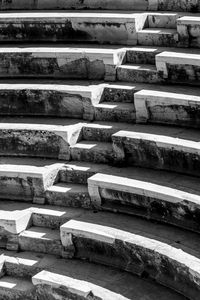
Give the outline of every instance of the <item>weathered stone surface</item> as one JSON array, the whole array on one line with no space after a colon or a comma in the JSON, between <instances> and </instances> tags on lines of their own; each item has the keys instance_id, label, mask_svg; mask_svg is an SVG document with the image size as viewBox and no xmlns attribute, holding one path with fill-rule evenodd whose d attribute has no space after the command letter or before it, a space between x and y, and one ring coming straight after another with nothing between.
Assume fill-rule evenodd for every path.
<instances>
[{"instance_id":1,"label":"weathered stone surface","mask_svg":"<svg viewBox=\"0 0 200 300\"><path fill-rule=\"evenodd\" d=\"M70 156L69 146L74 143L78 140L82 125L78 124L63 126L36 124L6 124L4 123L0 125L0 154L5 156L19 156L40 157L53 158L64 159L69 160Z\"/></svg>"},{"instance_id":2,"label":"weathered stone surface","mask_svg":"<svg viewBox=\"0 0 200 300\"><path fill-rule=\"evenodd\" d=\"M134 103L136 111L136 123L156 123L174 125L182 126L195 127L199 128L200 124L200 99L198 96L181 94L175 93L169 93L156 90L142 90L135 93L134 96Z\"/></svg>"},{"instance_id":3,"label":"weathered stone surface","mask_svg":"<svg viewBox=\"0 0 200 300\"><path fill-rule=\"evenodd\" d=\"M145 181L141 181L122 177L103 174L96 174L88 179L88 189L92 204L99 210L108 210L116 212L122 212L128 214L143 216L149 219L154 219L163 222L169 223L195 231L200 232L200 224L199 220L200 210L200 196L180 190L150 183Z\"/></svg>"},{"instance_id":4,"label":"weathered stone surface","mask_svg":"<svg viewBox=\"0 0 200 300\"><path fill-rule=\"evenodd\" d=\"M92 120L94 114L92 104L93 101L98 103L102 92L102 87L100 86L92 87L94 86L87 86L55 84L56 85L48 84L41 84L0 84L0 115L19 116L53 116L87 119Z\"/></svg>"},{"instance_id":5,"label":"weathered stone surface","mask_svg":"<svg viewBox=\"0 0 200 300\"><path fill-rule=\"evenodd\" d=\"M98 43L135 45L137 42L137 30L142 28L146 18L146 15L140 15L138 19L138 14L108 13L95 13L91 14L89 13L63 12L33 13L18 13L0 14L0 35L1 41L7 41L11 42L18 41L50 41L57 42L55 41L70 42L94 42Z\"/></svg>"},{"instance_id":6,"label":"weathered stone surface","mask_svg":"<svg viewBox=\"0 0 200 300\"><path fill-rule=\"evenodd\" d=\"M199 75L200 71L200 55L198 54L180 53L168 52L166 51L156 55L156 64L157 70L160 74L162 77L166 79L166 81L174 82L189 83L199 85L199 81L200 79Z\"/></svg>"},{"instance_id":7,"label":"weathered stone surface","mask_svg":"<svg viewBox=\"0 0 200 300\"><path fill-rule=\"evenodd\" d=\"M199 143L197 142L161 135L157 135L144 133L132 132L120 131L112 136L113 142L114 143L113 147L115 152L116 158L118 161L130 165L136 165L136 166L167 170L198 176L200 175L199 171L200 165L200 150Z\"/></svg>"},{"instance_id":8,"label":"weathered stone surface","mask_svg":"<svg viewBox=\"0 0 200 300\"><path fill-rule=\"evenodd\" d=\"M200 48L200 18L198 17L188 16L190 17L183 17L178 19L177 22L177 29L181 46L186 47L196 47Z\"/></svg>"},{"instance_id":9,"label":"weathered stone surface","mask_svg":"<svg viewBox=\"0 0 200 300\"><path fill-rule=\"evenodd\" d=\"M197 300L199 296L200 285L199 281L200 263L199 259L165 243L142 236L139 233L135 234L106 226L72 220L62 226L61 227L61 238L64 248L67 244L68 235L72 233L72 239L76 250L75 257L87 259L91 261L98 262L108 265L117 267L138 275L142 275L145 274L160 283L176 290L188 297L192 299Z\"/></svg>"},{"instance_id":10,"label":"weathered stone surface","mask_svg":"<svg viewBox=\"0 0 200 300\"><path fill-rule=\"evenodd\" d=\"M0 78L11 77L31 77L77 79L115 80L116 74L116 65L120 64L123 59L125 54L125 50L109 49L104 49L98 50L91 48L67 48L38 47L34 48L0 48Z\"/></svg>"}]
</instances>

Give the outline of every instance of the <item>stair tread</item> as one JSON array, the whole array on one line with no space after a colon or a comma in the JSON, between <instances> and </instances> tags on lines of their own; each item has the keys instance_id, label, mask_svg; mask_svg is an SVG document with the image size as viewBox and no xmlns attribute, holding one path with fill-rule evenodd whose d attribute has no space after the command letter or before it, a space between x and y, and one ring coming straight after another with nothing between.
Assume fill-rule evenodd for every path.
<instances>
[{"instance_id":1,"label":"stair tread","mask_svg":"<svg viewBox=\"0 0 200 300\"><path fill-rule=\"evenodd\" d=\"M158 27L154 28L146 28L138 31L138 33L148 33L153 34L151 33L155 34L153 33L158 34L173 34L177 32L177 29L160 28L159 28Z\"/></svg>"},{"instance_id":2,"label":"stair tread","mask_svg":"<svg viewBox=\"0 0 200 300\"><path fill-rule=\"evenodd\" d=\"M2 276L4 277L0 278L0 288L3 289L7 289L13 292L13 294L15 290L16 291L24 292L33 288L33 285L31 281L27 279L18 277L19 278L12 276Z\"/></svg>"},{"instance_id":3,"label":"stair tread","mask_svg":"<svg viewBox=\"0 0 200 300\"><path fill-rule=\"evenodd\" d=\"M60 240L60 235L59 230L55 229L51 229L46 227L40 227L34 226L26 230L21 233L20 232L20 237L33 238L33 239L50 240Z\"/></svg>"},{"instance_id":4,"label":"stair tread","mask_svg":"<svg viewBox=\"0 0 200 300\"><path fill-rule=\"evenodd\" d=\"M140 65L127 63L119 66L117 67L119 68L129 69L141 71L145 70L143 71L157 72L156 66L155 65L151 65L141 64Z\"/></svg>"},{"instance_id":5,"label":"stair tread","mask_svg":"<svg viewBox=\"0 0 200 300\"><path fill-rule=\"evenodd\" d=\"M83 184L64 183L57 183L47 189L47 191L55 192L60 193L88 193L87 186Z\"/></svg>"}]
</instances>

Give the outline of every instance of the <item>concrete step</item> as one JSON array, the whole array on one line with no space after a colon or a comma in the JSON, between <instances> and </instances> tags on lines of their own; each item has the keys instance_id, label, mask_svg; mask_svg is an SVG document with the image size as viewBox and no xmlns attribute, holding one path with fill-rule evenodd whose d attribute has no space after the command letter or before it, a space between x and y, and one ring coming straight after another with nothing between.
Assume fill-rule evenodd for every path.
<instances>
[{"instance_id":1,"label":"concrete step","mask_svg":"<svg viewBox=\"0 0 200 300\"><path fill-rule=\"evenodd\" d=\"M5 261L4 263L7 274L12 274L8 276L25 276L30 278L33 276L33 284L46 283L46 288L43 284L42 290L37 284L37 294L39 298L44 296L46 300L48 296L49 284L53 287L51 291L56 297L56 287L54 290L54 286L56 283L57 291L60 291L59 285L62 283L62 294L66 299L70 290L72 294L80 297L80 292L86 289L90 290L90 295L93 295L98 298L104 300L108 299L129 300L134 298L138 299L142 297L147 297L151 296L151 300L155 300L159 296L161 300L166 300L171 297L175 300L185 300L184 297L173 291L155 283L132 275L128 273L98 264L90 263L85 261L60 259L50 255L44 255L40 253L20 252L21 253L9 252L10 253L5 252L4 257ZM66 292L64 287L68 287L68 293ZM56 282L58 278L60 282ZM60 280L64 278L64 282ZM85 296L81 293L81 297Z\"/></svg>"},{"instance_id":2,"label":"concrete step","mask_svg":"<svg viewBox=\"0 0 200 300\"><path fill-rule=\"evenodd\" d=\"M114 216L107 213L88 214L83 218L72 220L61 226L61 240L67 254L69 245L75 247L74 257L100 263L107 265L116 267L138 275L153 279L161 284L169 287L192 299L198 300L199 295L199 282L193 279L199 277L200 255L198 244L199 242L199 235L190 233L179 229L173 228L169 226L156 224L136 218L130 218L118 215ZM187 281L187 286L184 285Z\"/></svg>"},{"instance_id":3,"label":"concrete step","mask_svg":"<svg viewBox=\"0 0 200 300\"><path fill-rule=\"evenodd\" d=\"M190 174L194 176L199 176L200 150L198 131L185 131L174 133L167 131L165 127L161 132L154 134L156 127L151 127L152 131L147 132L147 130L142 131L142 128L139 128L139 131L121 131L116 133L112 136L113 144L113 148L115 152L115 157L118 157L119 162L123 162L127 165L134 165L144 167L167 170L186 174Z\"/></svg>"},{"instance_id":4,"label":"concrete step","mask_svg":"<svg viewBox=\"0 0 200 300\"><path fill-rule=\"evenodd\" d=\"M125 50L121 50L116 48L107 48L109 47L99 48L89 47L87 48L79 46L63 47L64 46L56 47L42 45L37 47L0 47L0 78L4 79L7 78L51 78L77 79L108 80L115 81L116 73L115 66L119 64L124 60Z\"/></svg>"},{"instance_id":5,"label":"concrete step","mask_svg":"<svg viewBox=\"0 0 200 300\"><path fill-rule=\"evenodd\" d=\"M27 279L23 278L16 277L10 276L3 276L0 280L0 298L1 300L10 299L10 300L21 299L34 300L36 296L35 289L35 288L31 281Z\"/></svg>"},{"instance_id":6,"label":"concrete step","mask_svg":"<svg viewBox=\"0 0 200 300\"><path fill-rule=\"evenodd\" d=\"M26 251L44 253L61 256L62 251L62 247L58 230L54 229L39 227L32 227L20 233L17 238L18 240L16 246L21 251Z\"/></svg>"},{"instance_id":7,"label":"concrete step","mask_svg":"<svg viewBox=\"0 0 200 300\"><path fill-rule=\"evenodd\" d=\"M81 161L91 162L100 163L112 163L113 161L113 151L112 144L110 143L101 142L93 141L82 141L70 147L71 158L72 160Z\"/></svg>"},{"instance_id":8,"label":"concrete step","mask_svg":"<svg viewBox=\"0 0 200 300\"><path fill-rule=\"evenodd\" d=\"M53 125L52 120L26 119L10 119L8 124L3 122L9 119L2 119L0 122L0 152L1 156L21 156L49 158L63 159L68 160L70 157L69 146L74 144L78 141L82 126L82 124L76 121L71 120L63 122L62 125Z\"/></svg>"},{"instance_id":9,"label":"concrete step","mask_svg":"<svg viewBox=\"0 0 200 300\"><path fill-rule=\"evenodd\" d=\"M121 13L105 12L46 12L18 12L0 13L0 37L3 42L51 42L87 42L104 44L137 45L137 30L142 28L146 19L145 14L139 15L132 12Z\"/></svg>"},{"instance_id":10,"label":"concrete step","mask_svg":"<svg viewBox=\"0 0 200 300\"><path fill-rule=\"evenodd\" d=\"M88 191L87 185L64 183L57 183L47 189L45 195L46 203L51 205L55 205L65 207L75 207L91 208L90 197Z\"/></svg>"},{"instance_id":11,"label":"concrete step","mask_svg":"<svg viewBox=\"0 0 200 300\"><path fill-rule=\"evenodd\" d=\"M148 65L138 64L140 65L134 64L124 64L117 67L117 80L120 81L125 82L148 83L157 83L162 82L162 80L158 75L158 73L156 67L153 65Z\"/></svg>"},{"instance_id":12,"label":"concrete step","mask_svg":"<svg viewBox=\"0 0 200 300\"><path fill-rule=\"evenodd\" d=\"M174 47L178 44L179 40L177 29L159 28L155 27L157 28L146 28L139 31L138 32L138 43L139 45L148 46L159 46Z\"/></svg>"}]
</instances>

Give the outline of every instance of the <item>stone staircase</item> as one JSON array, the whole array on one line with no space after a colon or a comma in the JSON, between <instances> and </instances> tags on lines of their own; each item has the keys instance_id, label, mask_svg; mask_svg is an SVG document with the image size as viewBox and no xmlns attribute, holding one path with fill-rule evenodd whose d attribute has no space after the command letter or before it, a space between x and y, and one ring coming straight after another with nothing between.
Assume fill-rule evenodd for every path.
<instances>
[{"instance_id":1,"label":"stone staircase","mask_svg":"<svg viewBox=\"0 0 200 300\"><path fill-rule=\"evenodd\" d=\"M64 1L2 0L0 4L0 209L0 300L62 300L66 299L109 300L167 300L200 300L200 294L200 131L200 0L74 0Z\"/></svg>"}]
</instances>

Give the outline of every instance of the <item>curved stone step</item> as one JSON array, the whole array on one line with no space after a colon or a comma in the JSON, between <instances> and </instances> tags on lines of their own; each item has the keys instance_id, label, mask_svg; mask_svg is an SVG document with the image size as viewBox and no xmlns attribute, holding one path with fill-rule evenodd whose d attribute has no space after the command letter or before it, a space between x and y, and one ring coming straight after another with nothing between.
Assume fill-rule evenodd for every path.
<instances>
[{"instance_id":1,"label":"curved stone step","mask_svg":"<svg viewBox=\"0 0 200 300\"><path fill-rule=\"evenodd\" d=\"M110 143L94 141L82 141L78 143L77 143L73 146L70 147L71 159L73 160L90 162L101 163L112 163L114 158L112 144Z\"/></svg>"},{"instance_id":2,"label":"curved stone step","mask_svg":"<svg viewBox=\"0 0 200 300\"><path fill-rule=\"evenodd\" d=\"M178 189L168 187L164 185L153 184L144 180L136 180L125 177L109 175L101 173L98 173L88 179L88 189L91 200L91 203L96 209L113 211L117 213L119 212L141 216L146 218L168 223L198 232L200 233L200 224L199 220L200 206L200 195L192 192L188 193Z\"/></svg>"},{"instance_id":3,"label":"curved stone step","mask_svg":"<svg viewBox=\"0 0 200 300\"><path fill-rule=\"evenodd\" d=\"M151 132L144 129L144 131L121 131L112 135L113 147L115 154L117 160L130 166L131 165L156 169L160 169L189 174L195 176L199 176L200 160L200 146L199 142L198 131L190 134L186 131L180 132L175 135L169 132L164 133L164 131L157 134L154 130Z\"/></svg>"},{"instance_id":4,"label":"curved stone step","mask_svg":"<svg viewBox=\"0 0 200 300\"><path fill-rule=\"evenodd\" d=\"M33 81L30 83L0 83L0 115L13 116L28 116L65 117L85 119L93 119L94 112L92 107L93 103L99 103L103 90L103 85L88 85L87 83L83 82L79 84L65 84L61 82L41 82L35 83Z\"/></svg>"},{"instance_id":5,"label":"curved stone step","mask_svg":"<svg viewBox=\"0 0 200 300\"><path fill-rule=\"evenodd\" d=\"M37 202L44 203L44 193L47 187L51 186L56 180L59 174L59 171L62 167L62 163L60 164L56 161L39 159L8 157L10 158L1 157L0 162L0 199L18 200L20 201Z\"/></svg>"},{"instance_id":6,"label":"curved stone step","mask_svg":"<svg viewBox=\"0 0 200 300\"><path fill-rule=\"evenodd\" d=\"M92 47L88 48L84 48L80 46L76 47L52 47L39 46L35 47L24 47L26 48L14 47L0 48L0 78L4 79L7 78L34 78L38 79L38 77L43 78L52 78L77 79L110 80L114 81L116 77L116 72L115 67L123 61L125 53L125 50L106 48L96 48Z\"/></svg>"},{"instance_id":7,"label":"curved stone step","mask_svg":"<svg viewBox=\"0 0 200 300\"><path fill-rule=\"evenodd\" d=\"M5 262L4 264L7 276L19 277L21 276L30 278L33 276L33 282L38 284L39 282L44 283L47 278L46 276L50 271L54 278L55 279L60 278L59 275L63 277L64 275L64 285L71 287L70 283L73 283L73 292L78 294L82 289L81 286L87 286L96 297L103 300L109 299L118 300L129 300L134 299L138 300L144 297L151 297L151 300L156 300L158 296L162 300L174 299L175 300L185 300L185 298L177 293L153 282L140 278L125 272L97 264L76 260L67 260L57 258L54 256L38 253L22 252L18 253L12 252L5 252L4 256ZM45 294L45 300L47 296L48 286L43 286L43 290L38 288L38 296L41 296ZM52 294L52 290L56 293L56 288L51 289L51 296ZM52 280L50 284L54 285L56 281Z\"/></svg>"},{"instance_id":8,"label":"curved stone step","mask_svg":"<svg viewBox=\"0 0 200 300\"><path fill-rule=\"evenodd\" d=\"M138 32L138 45L149 46L161 46L172 47L176 47L179 41L179 37L176 29L156 28L145 28L139 31Z\"/></svg>"},{"instance_id":9,"label":"curved stone step","mask_svg":"<svg viewBox=\"0 0 200 300\"><path fill-rule=\"evenodd\" d=\"M0 123L0 154L3 156L26 156L33 157L52 158L69 160L70 156L69 146L75 144L79 138L80 132L81 132L82 124L78 122L72 122L74 121L67 122L63 125L55 125L49 124L45 119L43 124L38 120L30 120L26 123L27 120L22 123L18 118L19 123L15 123L16 119L11 119L9 123Z\"/></svg>"},{"instance_id":10,"label":"curved stone step","mask_svg":"<svg viewBox=\"0 0 200 300\"><path fill-rule=\"evenodd\" d=\"M200 97L194 95L165 92L158 90L141 90L134 94L134 102L136 113L136 123L156 123L183 126L191 127L195 127L199 128L200 120L199 121L200 113Z\"/></svg>"},{"instance_id":11,"label":"curved stone step","mask_svg":"<svg viewBox=\"0 0 200 300\"><path fill-rule=\"evenodd\" d=\"M105 12L47 12L13 12L0 14L0 37L2 42L39 42L43 41L48 42L87 42L104 44L137 45L137 30L142 28L146 19L146 15L144 14L139 15L132 12L121 13Z\"/></svg>"},{"instance_id":12,"label":"curved stone step","mask_svg":"<svg viewBox=\"0 0 200 300\"><path fill-rule=\"evenodd\" d=\"M58 183L53 185L46 190L45 195L46 203L52 205L72 207L81 207L86 208L90 207L91 209L91 204L90 197L88 191L88 189L86 185L74 184Z\"/></svg>"},{"instance_id":13,"label":"curved stone step","mask_svg":"<svg viewBox=\"0 0 200 300\"><path fill-rule=\"evenodd\" d=\"M199 297L200 286L198 281L200 269L200 255L198 243L200 237L197 235L190 236L191 233L162 225L154 224L147 221L125 217L118 215L115 217L112 215L99 213L94 215L89 214L83 218L72 220L61 226L61 239L67 255L67 249L73 245L75 248L74 257L81 258L119 268L141 276L149 277L162 284L178 291L190 299L197 300Z\"/></svg>"}]
</instances>

